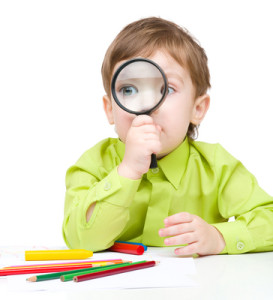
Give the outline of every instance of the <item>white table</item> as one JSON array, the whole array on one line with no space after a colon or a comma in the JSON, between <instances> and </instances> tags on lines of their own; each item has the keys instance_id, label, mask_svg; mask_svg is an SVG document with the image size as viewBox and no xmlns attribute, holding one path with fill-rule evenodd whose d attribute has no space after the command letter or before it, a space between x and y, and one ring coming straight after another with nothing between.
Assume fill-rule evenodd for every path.
<instances>
[{"instance_id":1,"label":"white table","mask_svg":"<svg viewBox=\"0 0 273 300\"><path fill-rule=\"evenodd\" d=\"M56 299L60 300L65 299L71 300L92 299L124 299L128 300L141 299L147 299L151 300L156 299L216 299L257 299L261 300L268 299L273 299L273 252L259 253L235 255L223 255L194 258L194 263L196 267L196 274L191 276L196 282L198 286L192 287L162 288L130 289L94 290L79 292L68 292L64 290L54 293L46 291L29 292L24 295L8 290L6 279L0 279L0 299L13 299L13 296L22 299L36 299L40 300L47 299Z\"/></svg>"}]
</instances>

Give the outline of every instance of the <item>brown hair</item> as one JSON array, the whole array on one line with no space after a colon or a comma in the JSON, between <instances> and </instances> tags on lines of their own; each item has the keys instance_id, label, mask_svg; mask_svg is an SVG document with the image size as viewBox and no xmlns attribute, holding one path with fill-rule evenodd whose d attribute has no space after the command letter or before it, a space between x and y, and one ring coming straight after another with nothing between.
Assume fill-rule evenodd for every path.
<instances>
[{"instance_id":1,"label":"brown hair","mask_svg":"<svg viewBox=\"0 0 273 300\"><path fill-rule=\"evenodd\" d=\"M210 86L210 75L207 63L207 57L204 50L195 39L191 36L187 30L180 27L174 23L157 17L152 17L139 20L129 24L118 34L107 50L102 66L102 76L104 88L109 98L111 94L110 88L112 75L115 65L122 60L127 60L136 56L149 57L156 51L162 49L171 55L178 63L189 71L193 85L195 89L195 98L205 94ZM187 135L193 139L197 136L197 126L190 123Z\"/></svg>"}]
</instances>

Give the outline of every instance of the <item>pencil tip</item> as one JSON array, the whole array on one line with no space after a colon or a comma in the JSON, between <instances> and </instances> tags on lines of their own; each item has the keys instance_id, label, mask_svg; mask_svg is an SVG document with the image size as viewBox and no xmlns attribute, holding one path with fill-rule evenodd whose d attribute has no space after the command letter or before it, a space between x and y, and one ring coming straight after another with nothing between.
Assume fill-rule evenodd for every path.
<instances>
[{"instance_id":1,"label":"pencil tip","mask_svg":"<svg viewBox=\"0 0 273 300\"><path fill-rule=\"evenodd\" d=\"M27 278L26 281L32 282L36 282L37 281L37 277L35 276L29 278Z\"/></svg>"}]
</instances>

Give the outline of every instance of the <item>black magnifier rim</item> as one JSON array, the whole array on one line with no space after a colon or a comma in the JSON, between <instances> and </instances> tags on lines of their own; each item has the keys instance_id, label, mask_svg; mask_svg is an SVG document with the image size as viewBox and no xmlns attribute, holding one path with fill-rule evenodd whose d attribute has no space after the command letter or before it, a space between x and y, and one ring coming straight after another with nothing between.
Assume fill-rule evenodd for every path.
<instances>
[{"instance_id":1,"label":"black magnifier rim","mask_svg":"<svg viewBox=\"0 0 273 300\"><path fill-rule=\"evenodd\" d=\"M158 64L157 64L153 61L149 59L143 58L135 58L127 61L120 66L116 71L113 76L111 84L111 92L113 97L115 101L118 105L120 107L125 111L129 113L137 115L150 114L159 107L162 103L167 94L168 90L168 85L167 78L164 72ZM120 103L115 91L115 86L117 78L120 73L124 68L130 64L134 63L137 62L147 62L155 66L160 72L163 78L164 82L164 87L161 99L160 100L155 106L148 110L141 112L132 111Z\"/></svg>"}]
</instances>

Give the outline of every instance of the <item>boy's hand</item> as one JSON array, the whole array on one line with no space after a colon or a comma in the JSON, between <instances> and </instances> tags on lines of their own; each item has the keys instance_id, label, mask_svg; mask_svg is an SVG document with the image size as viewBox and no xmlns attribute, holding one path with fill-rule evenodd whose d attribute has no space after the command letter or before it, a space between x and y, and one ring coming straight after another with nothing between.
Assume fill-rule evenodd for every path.
<instances>
[{"instance_id":1,"label":"boy's hand","mask_svg":"<svg viewBox=\"0 0 273 300\"><path fill-rule=\"evenodd\" d=\"M193 255L191 254L206 255L219 254L223 250L225 246L225 242L220 232L213 226L209 224L199 217L186 212L181 212L166 218L164 221L165 225L165 228L159 230L159 235L162 237L167 237L164 242L167 246L179 245L184 244L188 244L188 245L175 249L175 254L180 255Z\"/></svg>"},{"instance_id":2,"label":"boy's hand","mask_svg":"<svg viewBox=\"0 0 273 300\"><path fill-rule=\"evenodd\" d=\"M150 165L151 160L151 156L153 153L155 154L160 152L161 148L160 136L161 130L160 126L156 125L151 117L147 115L140 115L135 118L132 123L131 127L128 131L125 143L125 154L123 160L118 168L118 172L121 176L133 179L140 179L144 173L148 172Z\"/></svg>"}]
</instances>

